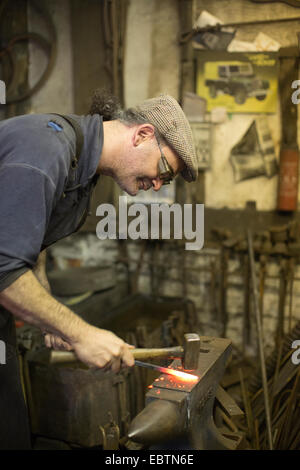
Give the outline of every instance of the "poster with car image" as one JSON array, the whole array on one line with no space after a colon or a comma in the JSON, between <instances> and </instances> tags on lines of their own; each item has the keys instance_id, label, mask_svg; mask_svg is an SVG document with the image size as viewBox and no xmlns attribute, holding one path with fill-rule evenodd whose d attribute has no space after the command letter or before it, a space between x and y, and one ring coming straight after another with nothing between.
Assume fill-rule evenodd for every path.
<instances>
[{"instance_id":1,"label":"poster with car image","mask_svg":"<svg viewBox=\"0 0 300 470\"><path fill-rule=\"evenodd\" d=\"M259 52L239 53L200 51L195 51L197 58L197 69L196 92L198 95L207 100L207 110L210 111L216 107L225 107L229 113L275 113L277 109L278 83L278 57L276 53L272 52Z\"/></svg>"}]
</instances>

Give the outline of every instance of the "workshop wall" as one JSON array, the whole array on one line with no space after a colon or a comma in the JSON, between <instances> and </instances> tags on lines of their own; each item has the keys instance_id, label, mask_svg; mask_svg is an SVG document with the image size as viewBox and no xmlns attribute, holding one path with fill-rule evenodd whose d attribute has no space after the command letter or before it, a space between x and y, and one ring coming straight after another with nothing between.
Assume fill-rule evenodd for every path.
<instances>
[{"instance_id":1,"label":"workshop wall","mask_svg":"<svg viewBox=\"0 0 300 470\"><path fill-rule=\"evenodd\" d=\"M130 106L141 100L164 91L179 99L180 69L180 49L178 42L180 31L179 10L171 0L160 1L154 0L143 2L136 0L129 1L126 37L126 50L124 66L124 98L126 106ZM214 124L212 134L212 164L210 169L206 171L204 180L205 188L205 207L239 209L244 208L249 198L256 201L257 210L273 210L276 206L278 177L259 177L235 184L232 167L229 161L230 150L240 139L255 116L243 114L232 114L224 124ZM51 76L42 89L32 96L30 108L31 112L45 112L52 110L59 112L74 112L74 95L71 36L70 7L69 1L43 0L53 18L57 31L57 59ZM204 9L226 22L250 21L263 18L280 18L298 16L297 10L283 4L275 4L271 10L269 5L257 5L239 0L232 2L222 2L222 9L217 1L206 2L197 0L195 4L193 22ZM253 26L237 28L236 39L251 42L261 30L285 47L297 44L296 32L298 23L289 23ZM30 85L34 84L45 64L45 57L38 47L32 44L29 48L30 59L29 76ZM268 115L268 122L278 159L281 134L279 104L277 113ZM28 20L30 29L48 34L40 18L29 3Z\"/></svg>"},{"instance_id":2,"label":"workshop wall","mask_svg":"<svg viewBox=\"0 0 300 470\"><path fill-rule=\"evenodd\" d=\"M206 207L220 208L225 207L233 209L244 208L248 199L256 201L257 210L272 210L276 208L278 177L257 177L250 180L235 183L233 172L229 159L230 150L241 138L255 116L247 114L234 114L224 123L214 125L213 130L212 163L211 169L206 172L205 181ZM267 4L257 4L242 0L228 1L224 0L221 2L217 0L208 1L196 0L194 12L194 22L204 9L221 20L224 24L265 20L270 19L299 17L299 9L277 2L271 5ZM288 23L278 23L237 27L236 40L253 42L258 33L262 32L279 42L282 47L297 46L297 31L300 31L300 21ZM278 109L276 113L267 115L268 122L277 155L279 159L279 147L281 136L280 110L278 101Z\"/></svg>"},{"instance_id":3,"label":"workshop wall","mask_svg":"<svg viewBox=\"0 0 300 470\"><path fill-rule=\"evenodd\" d=\"M70 7L70 0L65 0L62 2L58 0L40 0L39 3L43 5L48 11L55 26L56 31L57 51L55 63L51 75L51 79L46 81L43 87L34 94L31 99L31 108L30 112L35 113L57 112L58 113L70 113L74 112L73 73L73 69L72 64L73 60L71 36ZM29 47L29 84L31 88L36 83L45 67L48 59L43 50L32 42ZM47 39L51 39L46 27L44 18L38 13L29 1L28 8L28 30L39 33Z\"/></svg>"},{"instance_id":4,"label":"workshop wall","mask_svg":"<svg viewBox=\"0 0 300 470\"><path fill-rule=\"evenodd\" d=\"M180 50L178 43L180 29L178 4L172 0L150 0L146 1L130 0L129 4L127 20L126 48L124 70L124 86L125 90L124 97L126 107L132 106L143 100L162 93L167 93L179 100L180 58Z\"/></svg>"},{"instance_id":5,"label":"workshop wall","mask_svg":"<svg viewBox=\"0 0 300 470\"><path fill-rule=\"evenodd\" d=\"M151 267L152 251L146 249L139 279L139 289L145 292L158 293L162 295L185 295L194 300L199 316L202 334L227 334L239 347L246 347L250 353L256 353L256 336L253 306L249 306L251 331L246 332L245 292L249 287L249 280L245 279L243 257L235 255L228 260L225 290L222 294L221 261L218 249L212 255L207 243L201 252L187 253L177 252L173 248L171 257L165 243L158 251L160 259L156 268ZM152 10L154 2L139 2L131 1L129 10L128 33L126 54L125 97L128 105L148 97L164 88L157 88L166 77L170 85L175 85L172 62L179 58L176 44L168 44L168 48L162 46L170 39L161 33L167 30L170 38L174 38L178 27L178 21L174 13L174 1L172 6L173 14L165 17L164 28L155 29L161 13L158 9ZM231 114L223 124L214 124L212 132L211 168L205 171L204 177L205 191L205 208L221 209L225 207L231 209L244 209L248 200L255 201L257 210L267 211L276 209L278 177L259 177L238 183L234 183L234 174L229 158L231 148L239 141L257 114ZM281 3L269 5L259 5L241 0L233 1L194 1L193 20L194 23L203 9L225 22L258 21L264 19L299 17L299 11ZM278 323L278 313L280 278L280 267L277 259L268 262L264 293L264 326L266 334L266 342L269 350L274 344ZM300 22L287 23L253 26L238 28L235 39L242 41L252 42L260 31L279 42L282 48L297 45L297 32ZM284 301L285 309L284 331L287 332L299 317L297 306L299 302L300 288L297 278L298 266L294 272L295 279L291 296L287 295ZM278 161L280 152L281 132L280 102L278 98L277 113L266 115ZM164 73L155 81L154 88L149 87L148 76L158 73L160 68L160 58L151 44L151 35L154 31L157 42L161 45L160 51L169 51L165 54ZM134 272L138 263L139 250L133 242L129 251L133 257L131 267ZM182 269L183 258L185 269L186 285L184 288ZM169 13L169 2L160 2L161 8L166 8ZM134 79L134 70L140 71L138 84ZM138 46L140 40L149 45L143 49ZM131 36L131 24L135 26L136 36ZM244 339L245 335L249 335L248 340ZM245 227L240 227L241 234ZM173 59L169 60L173 52Z\"/></svg>"},{"instance_id":6,"label":"workshop wall","mask_svg":"<svg viewBox=\"0 0 300 470\"><path fill-rule=\"evenodd\" d=\"M246 295L250 288L250 278L245 272L245 253L231 254L226 271L223 270L221 253L219 249L207 247L199 251L186 251L183 245L168 241L162 243L150 242L145 246L146 241L126 241L126 257L114 240L100 240L93 234L83 234L79 233L57 243L50 248L51 255L55 268L66 269L72 266L103 266L111 263L115 267L116 279L121 283L127 282L129 273L131 286L129 292L139 292L153 296L165 296L189 298L194 302L198 317L200 334L230 338L237 349L251 357L258 356L258 350L255 314L253 306L253 295ZM278 319L281 267L277 260L269 259L266 267L262 309L263 326L267 354L272 351L276 342ZM293 285L289 285L283 301L285 311L283 324L284 334L288 333L300 318L300 265L295 265ZM260 280L261 272L258 268L257 275Z\"/></svg>"},{"instance_id":7,"label":"workshop wall","mask_svg":"<svg viewBox=\"0 0 300 470\"><path fill-rule=\"evenodd\" d=\"M222 291L221 259L219 247L210 248L206 241L204 249L198 252L187 252L171 242L159 245L150 243L146 249L141 263L140 259L142 243L128 242L128 269L136 283L134 287L143 293L189 297L194 301L197 309L201 334L226 335L240 348L247 347L250 353L256 353L256 337L253 310L250 309L251 328L249 341L245 344L245 283L243 259L237 254L231 256L228 262L226 292ZM179 41L181 30L179 3L172 0L131 0L128 4L124 69L124 99L126 107L164 91L180 99L181 71L181 47ZM235 184L229 157L230 150L240 139L256 115L244 114L233 114L223 123L213 125L211 168L204 172L205 198L205 208L220 209L224 207L231 209L243 209L248 200L255 200L258 210L275 210L278 176L272 178L260 177ZM40 91L31 97L29 112L77 112L74 96L74 52L72 42L72 8L69 0L41 0L51 15L57 31L57 59L49 80ZM54 245L49 251L54 258L56 266L62 269L71 265L74 259L81 265L98 265L109 263L116 265L119 279L125 280L129 272L119 260L119 247L116 241L99 241L94 232L88 233L79 233ZM233 22L300 16L299 10L280 3L269 5L256 5L243 0L227 1L206 1L194 0L193 22L204 9L224 22ZM279 286L280 265L276 260L268 262L268 275L266 280L264 296L264 326L268 348L272 347L278 320ZM285 47L297 44L296 32L300 27L300 22L238 28L236 39L251 42L262 31ZM284 299L286 314L284 327L286 332L299 318L300 289L299 280L299 266L295 267L293 290ZM29 45L29 84L34 84L45 64L45 58L37 47ZM277 112L267 117L278 160L281 132L280 111L279 106ZM29 29L47 34L43 21L30 5L28 11ZM81 111L87 97L82 96L78 105ZM194 202L186 189L186 202ZM76 66L81 67L79 57ZM78 82L76 91L81 89Z\"/></svg>"},{"instance_id":8,"label":"workshop wall","mask_svg":"<svg viewBox=\"0 0 300 470\"><path fill-rule=\"evenodd\" d=\"M180 50L178 46L179 26L178 7L174 8L174 2L170 0L161 1L157 0L143 1L131 0L128 7L126 37L126 50L124 68L125 107L129 107L149 97L162 93L169 93L179 100L180 58ZM71 18L71 9L69 0L62 2L55 0L41 0L47 8L54 22L57 33L57 59L49 80L42 89L31 98L31 112L47 112L49 105L58 112L73 112L74 106L73 48L72 43ZM29 49L30 55L29 78L31 85L35 83L45 65L45 57L38 47L31 44ZM42 19L29 3L29 30L46 33Z\"/></svg>"},{"instance_id":9,"label":"workshop wall","mask_svg":"<svg viewBox=\"0 0 300 470\"><path fill-rule=\"evenodd\" d=\"M1 78L5 83L6 90L5 105L0 105L0 119L7 117L12 117L18 114L26 114L30 107L28 98L19 102L20 94L24 96L28 96L28 66L29 56L26 42L17 41L14 50L14 54L10 54L9 49L6 49L11 41L15 41L17 37L27 31L27 1L10 3L9 11L5 10L8 2L1 2L0 7L1 54L0 69Z\"/></svg>"},{"instance_id":10,"label":"workshop wall","mask_svg":"<svg viewBox=\"0 0 300 470\"><path fill-rule=\"evenodd\" d=\"M133 290L154 295L179 296L187 297L194 301L198 313L200 334L225 336L230 337L236 346L255 356L257 352L257 342L253 306L247 295L250 280L245 279L245 257L239 254L230 254L226 272L222 272L221 250L217 247L211 249L208 243L200 252L188 252L170 241L162 244L149 243L144 251L142 242L127 242L127 269L121 261L118 244L113 240L99 241L94 233L87 234L79 233L55 245L50 250L57 266L62 269L72 265L92 266L110 262L116 266L118 279L124 282L130 272ZM129 106L160 92L167 92L179 98L180 72L180 48L177 43L180 30L177 7L169 0L165 2L132 0L129 4L124 69L124 103ZM243 208L249 199L255 200L259 210L273 210L276 204L277 176L269 179L262 177L235 184L229 157L230 149L240 138L255 117L249 113L229 116L225 123L214 125L212 143L212 166L204 175L206 200L205 207L220 208L226 206L231 209ZM195 2L194 21L204 8L224 21L241 21L246 17L250 20L260 17L259 8L273 18L297 15L297 11L278 4L275 9L262 5L256 6L248 2L222 2L222 10L219 2ZM273 348L278 324L278 314L280 279L280 266L275 258L268 261L263 300L263 324L268 352ZM294 23L292 29L282 25L264 26L239 30L235 38L251 42L258 32L262 31L279 41L283 46L294 45L296 40ZM284 331L288 332L299 318L300 289L299 280L299 266L295 267L293 288L284 299L285 310ZM267 117L278 158L281 129L279 108L276 114Z\"/></svg>"}]
</instances>

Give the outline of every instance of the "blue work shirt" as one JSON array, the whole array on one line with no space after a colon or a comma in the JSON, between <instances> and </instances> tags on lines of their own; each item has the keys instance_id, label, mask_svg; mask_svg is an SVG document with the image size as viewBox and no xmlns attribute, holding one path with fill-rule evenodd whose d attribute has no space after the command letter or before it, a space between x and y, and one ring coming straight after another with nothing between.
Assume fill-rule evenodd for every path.
<instances>
[{"instance_id":1,"label":"blue work shirt","mask_svg":"<svg viewBox=\"0 0 300 470\"><path fill-rule=\"evenodd\" d=\"M71 169L71 162L76 152L76 138L75 131L68 122L59 116L49 114L37 115L32 114L8 119L0 122L0 291L12 284L17 278L36 264L40 251L60 239L76 231L85 220L92 190L98 177L96 171L103 147L103 128L102 117L98 115L79 116L69 115L80 125L84 138L84 142L77 168Z\"/></svg>"}]
</instances>

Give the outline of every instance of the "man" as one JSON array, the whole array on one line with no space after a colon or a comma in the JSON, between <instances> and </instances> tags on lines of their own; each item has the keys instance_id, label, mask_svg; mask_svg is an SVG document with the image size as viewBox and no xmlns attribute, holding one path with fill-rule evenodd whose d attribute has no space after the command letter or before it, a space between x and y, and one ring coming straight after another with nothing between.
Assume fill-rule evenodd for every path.
<instances>
[{"instance_id":1,"label":"man","mask_svg":"<svg viewBox=\"0 0 300 470\"><path fill-rule=\"evenodd\" d=\"M111 332L97 328L87 323L68 308L54 299L49 292L46 276L42 267L45 249L56 241L76 231L84 222L88 209L91 192L100 174L112 176L122 189L131 195L136 195L139 190L147 190L152 187L157 191L180 173L188 181L195 181L197 174L197 166L190 127L182 109L172 97L164 95L145 101L135 108L123 112L96 92L89 116L63 116L51 114L22 116L2 121L0 127L0 339L5 342L7 349L7 365L0 365L0 410L2 414L0 432L0 448L26 448L30 447L28 425L25 419L26 413L19 377L17 362L14 326L14 316L40 328L44 333L46 346L58 349L73 350L79 359L89 366L108 369L117 372L123 367L133 366L134 358L130 351L132 347Z\"/></svg>"}]
</instances>

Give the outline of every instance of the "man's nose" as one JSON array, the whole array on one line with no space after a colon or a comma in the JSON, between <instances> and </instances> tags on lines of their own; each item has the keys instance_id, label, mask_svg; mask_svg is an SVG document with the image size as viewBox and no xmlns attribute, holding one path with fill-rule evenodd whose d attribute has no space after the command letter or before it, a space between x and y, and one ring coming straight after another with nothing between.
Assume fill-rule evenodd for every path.
<instances>
[{"instance_id":1,"label":"man's nose","mask_svg":"<svg viewBox=\"0 0 300 470\"><path fill-rule=\"evenodd\" d=\"M161 187L163 185L163 181L159 178L156 178L152 180L152 186L154 191L158 191Z\"/></svg>"}]
</instances>

